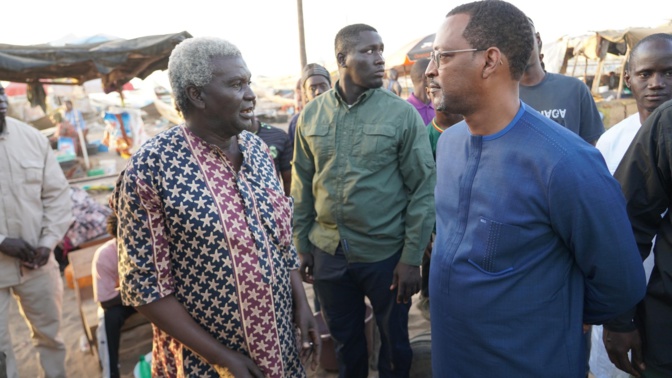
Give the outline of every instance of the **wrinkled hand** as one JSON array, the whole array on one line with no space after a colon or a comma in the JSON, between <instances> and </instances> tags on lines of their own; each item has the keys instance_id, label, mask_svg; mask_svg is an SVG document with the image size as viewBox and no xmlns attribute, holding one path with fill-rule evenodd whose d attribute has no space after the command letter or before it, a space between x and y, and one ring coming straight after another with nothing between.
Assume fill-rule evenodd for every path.
<instances>
[{"instance_id":1,"label":"wrinkled hand","mask_svg":"<svg viewBox=\"0 0 672 378\"><path fill-rule=\"evenodd\" d=\"M238 352L237 352L228 349L223 359L223 363L214 365L215 368L220 377L225 378L265 378L261 371L250 358Z\"/></svg>"},{"instance_id":2,"label":"wrinkled hand","mask_svg":"<svg viewBox=\"0 0 672 378\"><path fill-rule=\"evenodd\" d=\"M640 377L640 372L645 371L645 364L643 363L641 342L641 338L638 329L631 332L616 332L610 331L605 328L603 330L603 342L606 350L609 356L610 361L619 369L636 377ZM632 362L628 357L628 351L632 351Z\"/></svg>"},{"instance_id":3,"label":"wrinkled hand","mask_svg":"<svg viewBox=\"0 0 672 378\"><path fill-rule=\"evenodd\" d=\"M36 255L36 250L31 246L23 240L19 238L5 238L0 245L0 252L8 256L17 258L25 262L32 262Z\"/></svg>"},{"instance_id":4,"label":"wrinkled hand","mask_svg":"<svg viewBox=\"0 0 672 378\"><path fill-rule=\"evenodd\" d=\"M309 367L313 371L317 369L319 362L319 358L321 351L321 339L317 323L309 307L306 302L305 305L295 307L294 312L294 317L296 324L300 331L301 343L300 357L303 364Z\"/></svg>"},{"instance_id":5,"label":"wrinkled hand","mask_svg":"<svg viewBox=\"0 0 672 378\"><path fill-rule=\"evenodd\" d=\"M412 296L420 291L421 285L420 267L408 265L400 261L395 268L393 275L393 281L390 290L398 288L397 297L397 303L408 303Z\"/></svg>"},{"instance_id":6,"label":"wrinkled hand","mask_svg":"<svg viewBox=\"0 0 672 378\"><path fill-rule=\"evenodd\" d=\"M310 253L304 254L300 254L301 262L299 270L301 277L304 282L312 284L314 281L313 273L314 259L313 255Z\"/></svg>"}]
</instances>

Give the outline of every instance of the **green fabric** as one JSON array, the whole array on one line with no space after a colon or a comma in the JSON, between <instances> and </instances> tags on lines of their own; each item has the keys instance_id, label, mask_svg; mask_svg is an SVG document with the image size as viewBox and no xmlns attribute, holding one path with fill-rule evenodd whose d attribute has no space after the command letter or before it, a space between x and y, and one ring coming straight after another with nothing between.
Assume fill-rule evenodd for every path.
<instances>
[{"instance_id":1,"label":"green fabric","mask_svg":"<svg viewBox=\"0 0 672 378\"><path fill-rule=\"evenodd\" d=\"M313 245L333 255L340 241L343 246L349 262L375 262L383 260L402 249L401 262L411 265L420 265L434 224L435 216L433 192L436 180L435 164L430 153L429 140L422 119L414 107L389 91L379 88L368 90L349 108L334 88L309 103L298 117L292 181L292 196L295 200L294 223L294 240L299 253L311 253Z\"/></svg>"},{"instance_id":2,"label":"green fabric","mask_svg":"<svg viewBox=\"0 0 672 378\"><path fill-rule=\"evenodd\" d=\"M440 132L433 127L432 122L429 122L426 127L429 137L432 153L435 160L436 158L436 150L439 137L441 136L441 132Z\"/></svg>"}]
</instances>

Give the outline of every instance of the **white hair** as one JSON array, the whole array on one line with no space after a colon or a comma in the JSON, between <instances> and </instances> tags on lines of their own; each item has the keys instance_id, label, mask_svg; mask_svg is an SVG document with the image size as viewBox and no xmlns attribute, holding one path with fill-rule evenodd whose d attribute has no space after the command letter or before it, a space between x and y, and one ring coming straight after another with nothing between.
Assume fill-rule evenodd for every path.
<instances>
[{"instance_id":1,"label":"white hair","mask_svg":"<svg viewBox=\"0 0 672 378\"><path fill-rule=\"evenodd\" d=\"M225 40L214 37L199 37L197 38L190 38L183 41L174 48L170 56L168 66L168 74L177 110L184 114L188 112L191 106L186 91L187 87L191 85L198 87L206 86L212 80L212 57L237 57L242 56L240 51L235 45Z\"/></svg>"}]
</instances>

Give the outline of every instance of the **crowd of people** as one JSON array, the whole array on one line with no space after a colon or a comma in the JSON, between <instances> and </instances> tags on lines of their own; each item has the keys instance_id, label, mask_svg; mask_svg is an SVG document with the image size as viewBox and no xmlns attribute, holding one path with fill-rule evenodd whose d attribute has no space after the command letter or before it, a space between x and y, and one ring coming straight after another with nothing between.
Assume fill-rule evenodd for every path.
<instances>
[{"instance_id":1,"label":"crowd of people","mask_svg":"<svg viewBox=\"0 0 672 378\"><path fill-rule=\"evenodd\" d=\"M639 111L606 132L588 87L578 80L544 71L540 35L525 13L505 0L465 3L452 9L438 27L430 58L418 60L411 70L413 93L405 100L384 79L386 75L383 37L370 24L345 25L333 39L339 79L334 83L327 69L314 63L304 66L299 83L303 108L290 121L289 134L255 118L256 97L250 87L251 74L240 50L228 41L212 37L189 38L176 46L170 57L168 71L176 106L185 121L142 144L119 177L109 203L108 231L113 238L96 252L94 271L96 297L103 310L99 338L107 341L105 376L118 377L119 328L137 310L154 324L152 377L303 377L318 364L322 343L313 311L318 305L334 343L340 377L368 377L370 367L365 332L366 300L371 306L380 338L376 370L380 377L409 377L414 359L407 328L414 294L431 322L432 372L442 377L587 377L590 356L634 377L672 377L672 220L669 213L672 179L672 35L654 34L639 41L631 50L624 77ZM30 329L46 377L65 377L65 349L59 331L63 284L52 252L72 224L72 203L67 183L47 139L31 127L6 116L7 100L0 86L0 259L0 360L6 360L6 376L18 377L7 324L8 304L14 294ZM302 283L312 283L317 298L312 310ZM591 332L601 332L604 343L591 345ZM76 126L82 117L66 113L67 122Z\"/></svg>"}]
</instances>

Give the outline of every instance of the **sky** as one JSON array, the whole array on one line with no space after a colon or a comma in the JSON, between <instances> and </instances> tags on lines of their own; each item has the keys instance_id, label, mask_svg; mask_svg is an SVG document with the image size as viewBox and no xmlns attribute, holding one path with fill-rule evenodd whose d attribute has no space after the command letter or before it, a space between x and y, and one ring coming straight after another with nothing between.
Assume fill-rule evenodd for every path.
<instances>
[{"instance_id":1,"label":"sky","mask_svg":"<svg viewBox=\"0 0 672 378\"><path fill-rule=\"evenodd\" d=\"M192 0L178 2L147 0L117 0L108 2L72 0L9 1L1 17L3 29L0 39L0 43L23 45L45 43L71 35L83 37L99 34L105 34L128 39L149 35L166 34L186 31L195 37L212 36L224 38L238 46L253 76L279 77L300 75L299 34L297 0L222 0L218 1ZM377 29L385 45L385 55L390 55L412 41L435 32L449 10L463 2L457 1L421 0L408 1L390 0L339 0L335 1L303 0L303 13L307 60L327 65L334 65L333 38L343 26L355 23L366 23ZM668 22L672 17L672 11L667 0L610 1L582 0L566 0L554 2L534 0L511 0L511 2L532 18L545 43L566 35L575 36L598 30L632 27L653 27Z\"/></svg>"}]
</instances>

